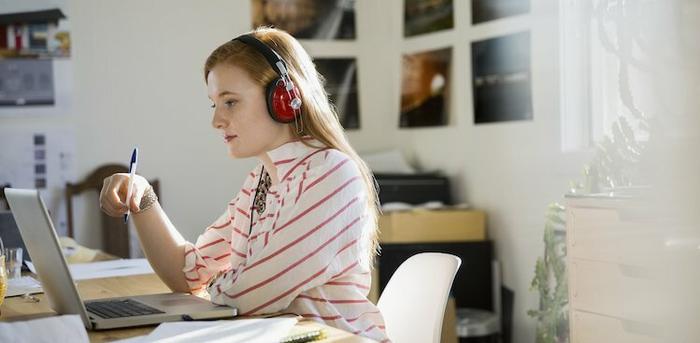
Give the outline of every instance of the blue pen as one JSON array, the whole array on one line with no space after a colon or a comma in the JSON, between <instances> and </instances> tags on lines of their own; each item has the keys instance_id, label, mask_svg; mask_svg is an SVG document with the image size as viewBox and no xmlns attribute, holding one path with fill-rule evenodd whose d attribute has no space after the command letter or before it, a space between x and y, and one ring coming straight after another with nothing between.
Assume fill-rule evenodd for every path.
<instances>
[{"instance_id":1,"label":"blue pen","mask_svg":"<svg viewBox=\"0 0 700 343\"><path fill-rule=\"evenodd\" d=\"M133 181L137 166L138 162L138 149L136 146L133 150L129 166L129 175L130 173L129 179L126 199L127 211L124 217L124 222L127 224L130 213L130 207L129 205L133 187Z\"/></svg>"}]
</instances>

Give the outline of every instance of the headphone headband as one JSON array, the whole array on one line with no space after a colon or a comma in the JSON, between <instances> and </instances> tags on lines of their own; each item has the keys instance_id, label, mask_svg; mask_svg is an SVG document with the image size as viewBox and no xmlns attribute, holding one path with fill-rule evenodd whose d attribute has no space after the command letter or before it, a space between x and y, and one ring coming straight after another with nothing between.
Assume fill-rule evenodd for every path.
<instances>
[{"instance_id":1,"label":"headphone headband","mask_svg":"<svg viewBox=\"0 0 700 343\"><path fill-rule=\"evenodd\" d=\"M253 47L259 52L263 55L275 72L281 77L287 76L286 64L280 55L266 44L261 41L257 38L251 34L245 34L231 40L234 41L238 40L245 44ZM282 64L281 69L278 63Z\"/></svg>"}]
</instances>

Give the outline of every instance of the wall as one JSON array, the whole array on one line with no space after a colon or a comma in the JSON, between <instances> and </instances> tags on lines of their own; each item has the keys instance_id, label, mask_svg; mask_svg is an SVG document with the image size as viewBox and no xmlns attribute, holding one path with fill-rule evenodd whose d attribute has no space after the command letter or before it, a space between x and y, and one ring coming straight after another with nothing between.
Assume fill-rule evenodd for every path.
<instances>
[{"instance_id":1,"label":"wall","mask_svg":"<svg viewBox=\"0 0 700 343\"><path fill-rule=\"evenodd\" d=\"M442 169L454 180L457 199L487 211L489 235L496 240L498 256L502 262L505 285L515 290L515 342L533 342L535 322L524 313L537 306L537 295L528 290L536 258L542 251L543 215L548 204L561 198L570 180L578 178L587 154L564 154L560 152L559 115L558 25L556 1L532 1L532 14L471 27L468 1L455 0L456 30L402 41L402 1L359 0L356 5L358 42L303 42L313 56L358 56L362 130L347 133L358 151L367 152L396 147L425 170ZM156 0L86 1L69 1L75 75L74 113L55 119L4 120L4 126L62 125L75 128L77 135L77 174L80 178L96 165L108 162L126 163L132 147L137 144L141 148L140 174L161 179L163 206L183 235L191 240L222 211L255 161L233 161L228 159L220 137L210 126L211 114L201 71L203 62L209 52L221 43L249 29L250 2L246 0ZM471 40L531 29L534 120L530 121L474 126L472 122L469 50ZM452 97L450 125L446 128L398 130L400 54L427 46L440 47L447 43L454 44ZM96 197L86 197L79 207L79 241L92 246L99 246L100 238L87 228L96 226L94 213L98 211Z\"/></svg>"}]
</instances>

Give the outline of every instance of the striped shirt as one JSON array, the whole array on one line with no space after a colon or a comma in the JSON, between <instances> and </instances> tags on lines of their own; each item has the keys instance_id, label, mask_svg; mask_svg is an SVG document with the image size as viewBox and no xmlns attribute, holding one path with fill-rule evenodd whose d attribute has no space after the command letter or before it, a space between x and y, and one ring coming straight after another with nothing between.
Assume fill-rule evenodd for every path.
<instances>
[{"instance_id":1,"label":"striped shirt","mask_svg":"<svg viewBox=\"0 0 700 343\"><path fill-rule=\"evenodd\" d=\"M252 170L239 193L228 205L226 211L199 236L195 244L187 243L185 249L185 277L192 292L207 287L212 302L237 307L241 315L253 315L278 312L289 312L380 341L387 341L383 318L377 307L367 299L371 281L370 263L367 252L371 243L372 226L367 220L367 203L365 185L357 165L346 154L334 149L310 147L299 141L285 144L267 153L277 168L279 183L270 187L267 194L264 211L260 214L251 207L262 169L262 164ZM321 145L316 141L309 141L313 145Z\"/></svg>"}]
</instances>

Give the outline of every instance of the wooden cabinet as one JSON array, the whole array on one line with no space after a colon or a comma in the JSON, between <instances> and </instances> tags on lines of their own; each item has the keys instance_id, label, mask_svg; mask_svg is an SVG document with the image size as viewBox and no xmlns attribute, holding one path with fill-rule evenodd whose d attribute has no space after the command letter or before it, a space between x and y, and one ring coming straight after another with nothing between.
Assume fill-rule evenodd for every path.
<instances>
[{"instance_id":1,"label":"wooden cabinet","mask_svg":"<svg viewBox=\"0 0 700 343\"><path fill-rule=\"evenodd\" d=\"M571 343L601 342L663 342L660 324L670 311L668 293L664 288L664 275L661 255L664 251L664 230L642 214L643 210L630 200L609 198L567 198L567 263L569 279L569 306Z\"/></svg>"}]
</instances>

